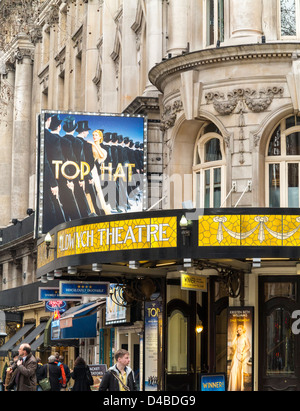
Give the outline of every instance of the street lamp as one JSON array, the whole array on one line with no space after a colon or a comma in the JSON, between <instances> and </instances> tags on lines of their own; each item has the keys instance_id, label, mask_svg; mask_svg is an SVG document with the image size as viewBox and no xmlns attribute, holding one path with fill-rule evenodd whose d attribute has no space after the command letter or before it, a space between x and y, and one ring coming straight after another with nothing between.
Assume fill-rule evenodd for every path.
<instances>
[{"instance_id":1,"label":"street lamp","mask_svg":"<svg viewBox=\"0 0 300 411\"><path fill-rule=\"evenodd\" d=\"M47 257L48 260L50 249L56 250L55 249L57 248L55 247L51 247L52 239L52 237L50 233L48 232L45 237L44 241L46 245L46 249Z\"/></svg>"},{"instance_id":2,"label":"street lamp","mask_svg":"<svg viewBox=\"0 0 300 411\"><path fill-rule=\"evenodd\" d=\"M191 234L192 221L187 219L185 215L182 215L181 219L179 223L183 240L183 244L184 246L189 245L189 241ZM188 242L187 240L188 238Z\"/></svg>"}]
</instances>

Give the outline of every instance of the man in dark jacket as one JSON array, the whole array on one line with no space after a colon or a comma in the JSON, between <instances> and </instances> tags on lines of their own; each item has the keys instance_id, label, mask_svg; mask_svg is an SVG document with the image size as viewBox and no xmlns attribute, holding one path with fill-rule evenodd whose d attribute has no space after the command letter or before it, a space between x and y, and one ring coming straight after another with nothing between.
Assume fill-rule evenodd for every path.
<instances>
[{"instance_id":1,"label":"man in dark jacket","mask_svg":"<svg viewBox=\"0 0 300 411\"><path fill-rule=\"evenodd\" d=\"M25 343L20 345L18 352L19 352L19 360L11 366L13 375L10 385L15 384L17 391L36 391L36 387L37 381L36 376L37 362L31 351L31 346Z\"/></svg>"},{"instance_id":2,"label":"man in dark jacket","mask_svg":"<svg viewBox=\"0 0 300 411\"><path fill-rule=\"evenodd\" d=\"M137 386L134 377L133 372L128 365L130 361L129 354L128 350L120 349L115 354L115 358L116 364L107 371L104 376L99 387L99 391L137 391Z\"/></svg>"}]
</instances>

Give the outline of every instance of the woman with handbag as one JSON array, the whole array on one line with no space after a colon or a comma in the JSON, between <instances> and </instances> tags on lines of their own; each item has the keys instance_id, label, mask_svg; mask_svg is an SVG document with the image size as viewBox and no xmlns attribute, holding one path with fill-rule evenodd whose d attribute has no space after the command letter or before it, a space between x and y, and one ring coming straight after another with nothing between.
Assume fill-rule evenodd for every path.
<instances>
[{"instance_id":1,"label":"woman with handbag","mask_svg":"<svg viewBox=\"0 0 300 411\"><path fill-rule=\"evenodd\" d=\"M91 391L91 390L90 386L94 384L92 376L88 366L86 364L82 357L77 357L74 364L74 369L72 373L71 371L71 376L75 381L72 391Z\"/></svg>"}]
</instances>

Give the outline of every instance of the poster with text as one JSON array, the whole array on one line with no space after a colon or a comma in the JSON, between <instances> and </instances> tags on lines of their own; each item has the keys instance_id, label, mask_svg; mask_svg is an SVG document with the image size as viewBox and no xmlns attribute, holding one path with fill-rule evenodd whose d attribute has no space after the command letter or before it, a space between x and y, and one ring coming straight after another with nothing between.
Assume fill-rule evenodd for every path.
<instances>
[{"instance_id":1,"label":"poster with text","mask_svg":"<svg viewBox=\"0 0 300 411\"><path fill-rule=\"evenodd\" d=\"M145 334L144 345L145 359L144 363L145 373L145 391L158 391L158 350L159 328L159 315L162 309L162 305L161 301L157 300L158 301L146 302L145 305Z\"/></svg>"},{"instance_id":2,"label":"poster with text","mask_svg":"<svg viewBox=\"0 0 300 411\"><path fill-rule=\"evenodd\" d=\"M253 391L253 366L254 360L253 355L254 311L253 307L229 307L228 310L227 349L227 373L228 391Z\"/></svg>"},{"instance_id":3,"label":"poster with text","mask_svg":"<svg viewBox=\"0 0 300 411\"><path fill-rule=\"evenodd\" d=\"M146 180L145 144L146 140L147 120L142 116L108 115L84 113L43 111L40 116L39 127L39 159L38 182L39 189L38 204L38 219L37 223L38 235L45 234L60 223L91 217L142 211L146 206L146 199L144 195Z\"/></svg>"}]
</instances>

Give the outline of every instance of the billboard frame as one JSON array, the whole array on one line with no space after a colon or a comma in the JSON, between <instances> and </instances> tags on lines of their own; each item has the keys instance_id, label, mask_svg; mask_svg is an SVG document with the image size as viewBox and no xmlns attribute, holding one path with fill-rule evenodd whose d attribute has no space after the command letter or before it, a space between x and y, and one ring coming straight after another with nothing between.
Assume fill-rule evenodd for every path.
<instances>
[{"instance_id":1,"label":"billboard frame","mask_svg":"<svg viewBox=\"0 0 300 411\"><path fill-rule=\"evenodd\" d=\"M37 166L36 175L36 202L35 225L34 233L36 238L40 238L54 227L44 230L44 208L43 204L44 200L45 162L45 115L48 114L55 116L56 115L65 117L68 116L79 116L86 117L87 122L90 117L93 121L96 117L100 118L102 117L112 121L115 118L124 119L126 123L126 118L139 119L137 118L143 119L143 172L141 173L142 189L142 211L146 211L148 207L148 192L147 169L147 151L148 129L148 117L140 114L136 115L120 113L107 113L61 110L43 110L37 116L37 134L36 138L37 144L37 149L36 162ZM126 210L119 214L131 214L131 211ZM108 131L112 134L113 130ZM99 127L100 130L101 123Z\"/></svg>"}]
</instances>

